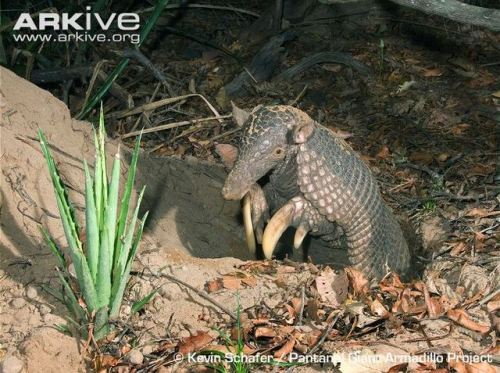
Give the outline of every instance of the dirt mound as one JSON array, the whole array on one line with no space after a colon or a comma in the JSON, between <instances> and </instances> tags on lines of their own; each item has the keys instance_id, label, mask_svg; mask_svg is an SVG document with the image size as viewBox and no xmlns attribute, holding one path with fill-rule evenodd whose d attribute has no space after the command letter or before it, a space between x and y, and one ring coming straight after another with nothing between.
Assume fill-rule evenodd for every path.
<instances>
[{"instance_id":1,"label":"dirt mound","mask_svg":"<svg viewBox=\"0 0 500 373\"><path fill-rule=\"evenodd\" d=\"M43 129L80 218L83 210L83 178L82 159L92 160L94 150L91 124L72 119L66 106L53 96L5 69L0 68L2 113L1 130L1 156L2 170L0 198L0 222L3 233L0 237L0 291L2 298L0 305L0 349L12 354L20 342L26 339L28 357L37 355L38 328L43 326L64 323L60 306L40 288L44 285L57 286L54 269L56 262L42 240L39 229L42 225L65 247L65 242L52 187L37 138L38 128ZM202 257L216 257L231 256L244 258L247 254L238 225L239 204L223 202L219 192L225 174L222 167L192 160L186 161L174 158L148 158L142 155L139 166L137 186L148 185L143 208L151 210L147 236L142 247L143 252L161 252L163 264L191 255ZM59 333L45 333L46 346L60 345ZM50 371L61 371L58 357L46 360L47 364L54 364L54 368L42 365ZM124 174L128 166L129 151L122 150L124 162ZM118 147L111 140L107 150L111 155ZM81 361L78 354L73 360Z\"/></svg>"}]
</instances>

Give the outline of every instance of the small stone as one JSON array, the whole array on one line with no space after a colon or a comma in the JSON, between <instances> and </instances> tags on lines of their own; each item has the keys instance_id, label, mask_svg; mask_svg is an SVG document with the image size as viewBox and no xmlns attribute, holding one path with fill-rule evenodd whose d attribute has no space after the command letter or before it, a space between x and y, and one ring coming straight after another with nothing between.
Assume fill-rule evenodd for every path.
<instances>
[{"instance_id":1,"label":"small stone","mask_svg":"<svg viewBox=\"0 0 500 373\"><path fill-rule=\"evenodd\" d=\"M51 313L51 308L48 306L44 304L43 304L38 307L40 315L43 316L47 315L47 314Z\"/></svg>"},{"instance_id":2,"label":"small stone","mask_svg":"<svg viewBox=\"0 0 500 373\"><path fill-rule=\"evenodd\" d=\"M159 290L159 294L163 297L169 300L173 301L177 301L185 298L185 294L180 288L177 284L164 284Z\"/></svg>"},{"instance_id":3,"label":"small stone","mask_svg":"<svg viewBox=\"0 0 500 373\"><path fill-rule=\"evenodd\" d=\"M11 303L12 307L16 309L19 309L25 306L26 302L23 298L15 298Z\"/></svg>"},{"instance_id":4,"label":"small stone","mask_svg":"<svg viewBox=\"0 0 500 373\"><path fill-rule=\"evenodd\" d=\"M24 365L23 361L16 357L11 355L12 356L7 356L1 363L0 367L1 367L0 371L3 373L18 373L22 371Z\"/></svg>"},{"instance_id":5,"label":"small stone","mask_svg":"<svg viewBox=\"0 0 500 373\"><path fill-rule=\"evenodd\" d=\"M127 304L121 307L121 314L126 317L127 315L128 317L131 313L131 306Z\"/></svg>"},{"instance_id":6,"label":"small stone","mask_svg":"<svg viewBox=\"0 0 500 373\"><path fill-rule=\"evenodd\" d=\"M153 346L151 345L147 345L142 348L142 353L143 355L147 355L151 354L154 350Z\"/></svg>"},{"instance_id":7,"label":"small stone","mask_svg":"<svg viewBox=\"0 0 500 373\"><path fill-rule=\"evenodd\" d=\"M143 363L144 357L142 353L138 350L134 349L135 350L131 350L128 355L128 361L132 364L139 365Z\"/></svg>"},{"instance_id":8,"label":"small stone","mask_svg":"<svg viewBox=\"0 0 500 373\"><path fill-rule=\"evenodd\" d=\"M26 293L26 297L31 300L33 300L37 298L38 297L38 293L35 287L30 286L30 287L27 288Z\"/></svg>"}]
</instances>

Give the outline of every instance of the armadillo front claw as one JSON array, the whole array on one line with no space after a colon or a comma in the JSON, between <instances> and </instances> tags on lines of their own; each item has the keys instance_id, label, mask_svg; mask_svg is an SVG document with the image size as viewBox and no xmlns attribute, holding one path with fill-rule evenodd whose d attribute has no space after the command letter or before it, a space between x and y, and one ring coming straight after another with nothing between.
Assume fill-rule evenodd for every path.
<instances>
[{"instance_id":1,"label":"armadillo front claw","mask_svg":"<svg viewBox=\"0 0 500 373\"><path fill-rule=\"evenodd\" d=\"M291 225L294 215L294 207L292 203L287 203L277 211L273 217L270 220L264 231L262 243L263 253L267 259L271 259L275 248L281 236L286 229Z\"/></svg>"},{"instance_id":2,"label":"armadillo front claw","mask_svg":"<svg viewBox=\"0 0 500 373\"><path fill-rule=\"evenodd\" d=\"M267 202L263 190L258 184L254 184L243 198L243 221L245 230L245 234L248 248L251 253L255 253L256 249L256 242L261 243L262 241L264 226L269 217L269 211Z\"/></svg>"},{"instance_id":3,"label":"armadillo front claw","mask_svg":"<svg viewBox=\"0 0 500 373\"><path fill-rule=\"evenodd\" d=\"M294 236L294 247L295 249L299 249L301 246L303 241L307 234L309 230L304 224L301 224L297 229Z\"/></svg>"},{"instance_id":4,"label":"armadillo front claw","mask_svg":"<svg viewBox=\"0 0 500 373\"><path fill-rule=\"evenodd\" d=\"M297 227L294 238L294 248L297 249L302 245L304 239L308 233L316 235L337 237L337 226L333 223L329 221L323 216L302 196L296 196L283 205L270 220L264 232L262 244L264 254L266 258L271 258L277 243L284 231L290 226Z\"/></svg>"},{"instance_id":5,"label":"armadillo front claw","mask_svg":"<svg viewBox=\"0 0 500 373\"><path fill-rule=\"evenodd\" d=\"M251 196L247 193L243 199L243 220L247 245L250 252L254 254L256 250L256 244L253 225L252 223L251 210L252 206L251 205Z\"/></svg>"}]
</instances>

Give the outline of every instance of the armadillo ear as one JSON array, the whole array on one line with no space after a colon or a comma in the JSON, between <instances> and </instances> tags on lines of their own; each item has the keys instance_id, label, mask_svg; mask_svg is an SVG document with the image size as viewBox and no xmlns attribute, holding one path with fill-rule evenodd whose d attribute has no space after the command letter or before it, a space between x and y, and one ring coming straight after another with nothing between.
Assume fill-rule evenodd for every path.
<instances>
[{"instance_id":1,"label":"armadillo ear","mask_svg":"<svg viewBox=\"0 0 500 373\"><path fill-rule=\"evenodd\" d=\"M217 153L220 157L223 163L227 170L231 170L234 166L234 164L236 161L238 154L238 150L235 146L228 144L217 144L215 147Z\"/></svg>"},{"instance_id":2,"label":"armadillo ear","mask_svg":"<svg viewBox=\"0 0 500 373\"><path fill-rule=\"evenodd\" d=\"M239 127L243 126L243 125L249 117L251 114L248 112L244 110L239 108L231 101L232 109L232 115L234 120Z\"/></svg>"},{"instance_id":3,"label":"armadillo ear","mask_svg":"<svg viewBox=\"0 0 500 373\"><path fill-rule=\"evenodd\" d=\"M306 142L307 140L312 134L314 130L314 122L312 120L308 121L302 122L296 125L293 129L293 139L296 144L300 144Z\"/></svg>"}]
</instances>

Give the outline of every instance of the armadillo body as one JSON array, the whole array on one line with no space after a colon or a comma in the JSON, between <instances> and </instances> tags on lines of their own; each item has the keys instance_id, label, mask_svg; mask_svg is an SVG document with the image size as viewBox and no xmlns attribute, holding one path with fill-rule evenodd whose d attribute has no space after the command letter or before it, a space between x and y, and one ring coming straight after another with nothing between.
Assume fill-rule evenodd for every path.
<instances>
[{"instance_id":1,"label":"armadillo body","mask_svg":"<svg viewBox=\"0 0 500 373\"><path fill-rule=\"evenodd\" d=\"M306 233L324 238L329 241L335 240L339 234L344 234L350 262L371 279L380 279L390 270L405 274L410 266L410 254L400 226L389 207L383 201L376 180L367 166L349 146L345 141L334 136L331 131L315 122L305 113L295 108L286 106L259 107L245 119L243 134L237 160L225 183L223 194L226 199L238 199L258 188L255 183L265 175L269 175L269 181L259 193L260 208L254 215L254 223L263 224L262 217L272 215L262 237L256 236L262 242L265 255L270 257L279 238L288 226L296 227L295 247L299 246ZM267 202L267 206L262 204L262 195Z\"/></svg>"},{"instance_id":2,"label":"armadillo body","mask_svg":"<svg viewBox=\"0 0 500 373\"><path fill-rule=\"evenodd\" d=\"M337 223L343 230L347 238L348 254L350 262L370 278L380 278L390 270L400 273L406 272L410 263L409 251L400 226L394 215L382 199L376 180L369 169L343 139L334 137L330 131L316 123L316 129L307 142L300 144L297 156L298 172L297 181L304 196L327 220Z\"/></svg>"}]
</instances>

